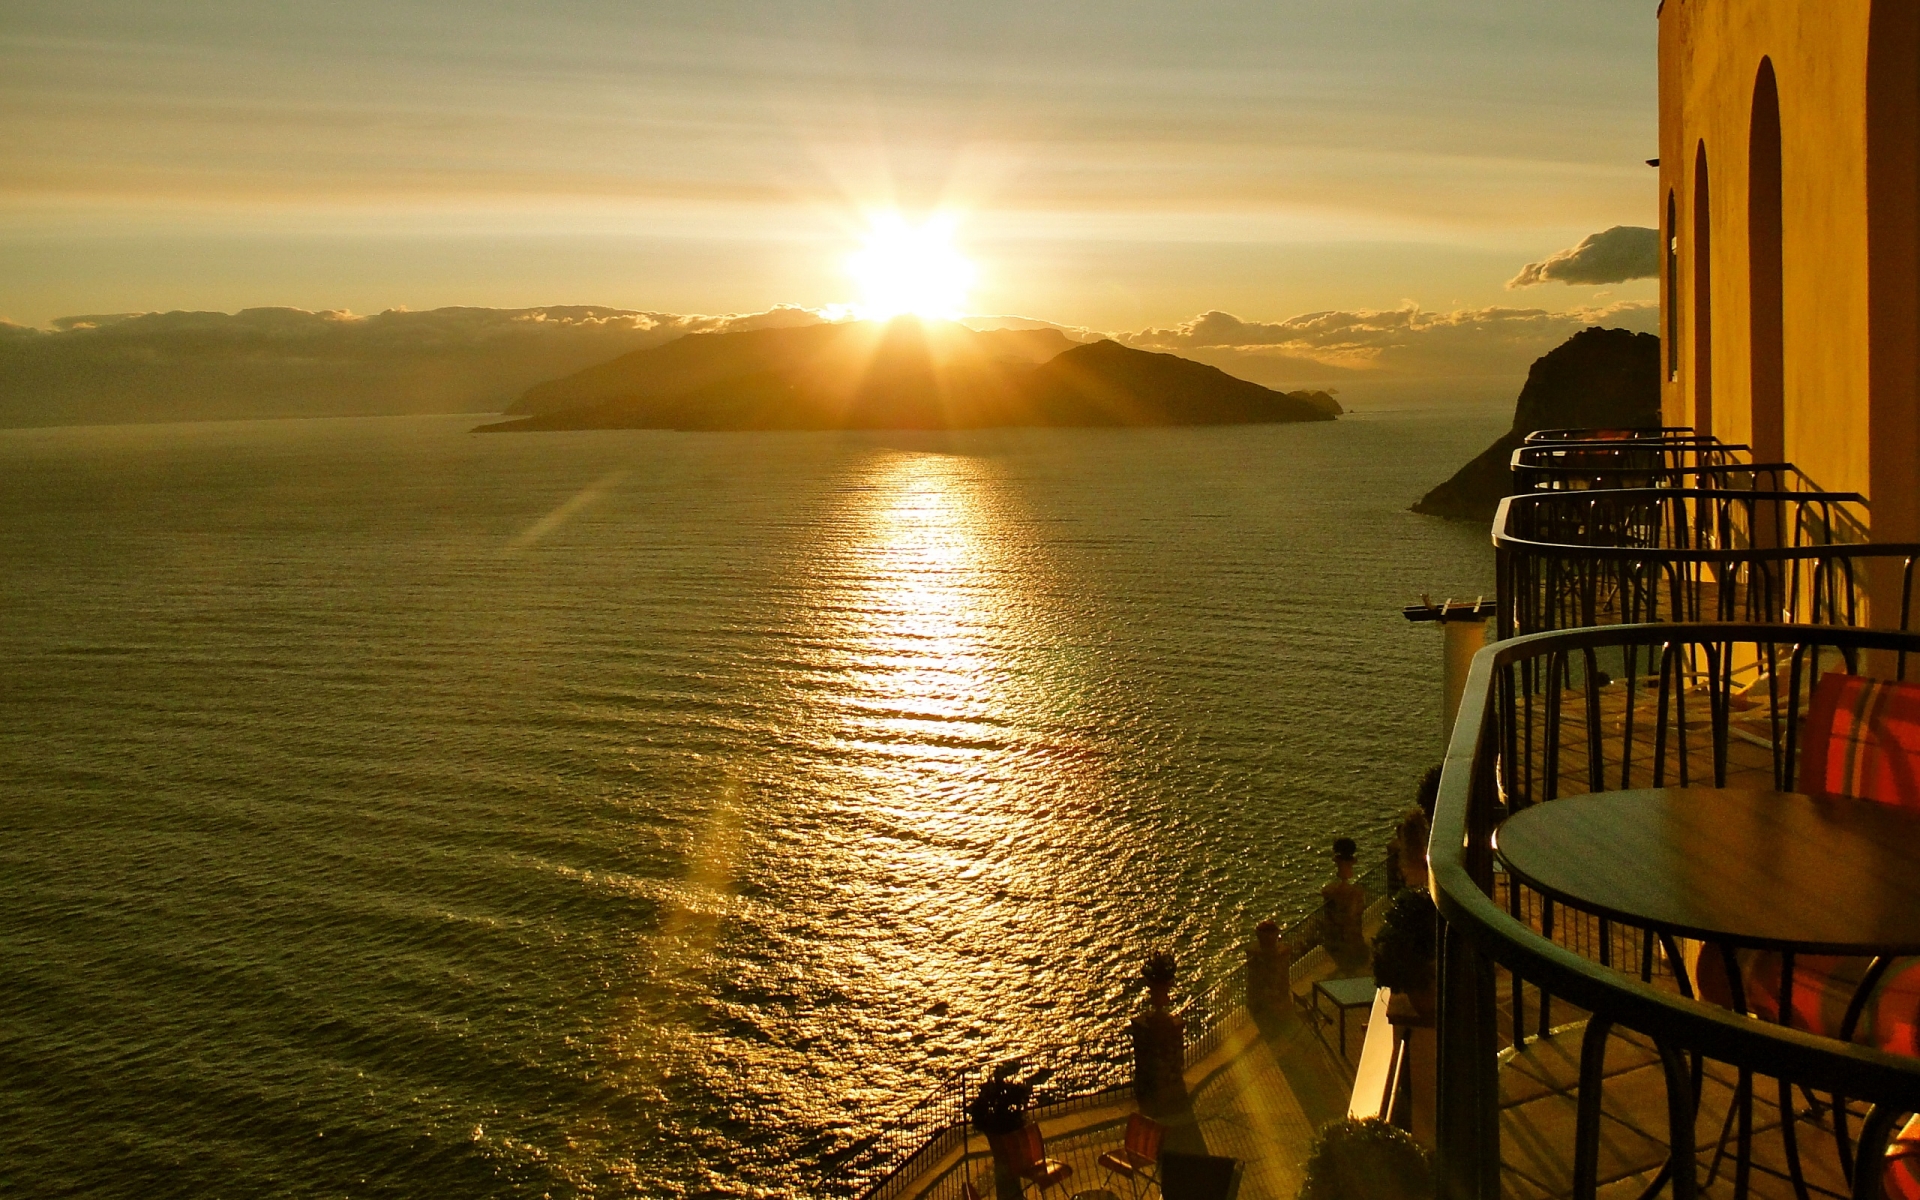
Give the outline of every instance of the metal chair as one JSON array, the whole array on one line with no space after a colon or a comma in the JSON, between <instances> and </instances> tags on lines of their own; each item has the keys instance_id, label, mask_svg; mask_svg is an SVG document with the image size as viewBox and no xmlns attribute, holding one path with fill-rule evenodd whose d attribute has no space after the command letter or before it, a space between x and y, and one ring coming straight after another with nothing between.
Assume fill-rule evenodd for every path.
<instances>
[{"instance_id":1,"label":"metal chair","mask_svg":"<svg viewBox=\"0 0 1920 1200\"><path fill-rule=\"evenodd\" d=\"M1015 1157L1011 1165L1015 1175L1037 1185L1043 1196L1049 1187L1059 1186L1064 1190L1066 1180L1073 1174L1073 1167L1066 1162L1046 1157L1043 1138L1039 1126L1030 1124L1021 1131L1013 1145Z\"/></svg>"},{"instance_id":2,"label":"metal chair","mask_svg":"<svg viewBox=\"0 0 1920 1200\"><path fill-rule=\"evenodd\" d=\"M1133 1194L1138 1197L1144 1182L1158 1184L1158 1165L1165 1128L1149 1117L1136 1113L1130 1115L1123 1144L1120 1149L1103 1153L1097 1161L1109 1176L1118 1175L1126 1179Z\"/></svg>"}]
</instances>

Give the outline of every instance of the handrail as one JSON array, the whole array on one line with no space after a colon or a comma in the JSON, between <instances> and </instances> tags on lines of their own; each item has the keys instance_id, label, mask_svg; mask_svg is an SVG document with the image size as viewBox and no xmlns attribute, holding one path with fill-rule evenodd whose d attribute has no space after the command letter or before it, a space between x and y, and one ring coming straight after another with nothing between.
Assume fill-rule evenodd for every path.
<instances>
[{"instance_id":1,"label":"handrail","mask_svg":"<svg viewBox=\"0 0 1920 1200\"><path fill-rule=\"evenodd\" d=\"M1772 508L1776 535L1791 529L1796 540L1788 548L1858 544L1833 540L1834 517L1841 516L1844 529L1858 525L1845 506L1867 507L1867 498L1859 492L1666 487L1633 488L1535 491L1505 497L1498 506L1493 528L1494 546L1535 546L1544 549L1576 548L1583 552L1599 548L1672 551L1707 549L1769 549L1762 541L1716 546L1658 541L1631 543L1615 541L1625 529L1653 536L1708 538L1727 543L1745 532L1751 538L1766 534L1753 526L1760 509ZM1562 536L1586 529L1586 540L1567 541L1532 531L1543 525ZM1819 513L1820 527L1809 527L1803 513L1810 509ZM1663 515L1657 523L1645 523L1644 514L1650 511ZM1810 531L1825 535L1819 542L1801 541ZM1733 518L1744 510L1747 518L1744 528ZM1794 521L1781 520L1790 510ZM1637 516L1642 523L1627 524Z\"/></svg>"},{"instance_id":2,"label":"handrail","mask_svg":"<svg viewBox=\"0 0 1920 1200\"><path fill-rule=\"evenodd\" d=\"M1609 490L1694 487L1704 489L1812 492L1819 490L1809 483L1797 488L1786 484L1806 478L1792 462L1747 463L1735 462L1682 465L1619 463L1536 463L1538 447L1522 447L1514 452L1510 464L1516 494L1540 491L1576 490L1573 485L1582 485L1583 490Z\"/></svg>"},{"instance_id":3,"label":"handrail","mask_svg":"<svg viewBox=\"0 0 1920 1200\"><path fill-rule=\"evenodd\" d=\"M1571 427L1536 430L1527 435L1526 442L1595 441L1689 441L1712 442L1718 440L1710 433L1696 433L1693 426L1655 426L1651 427Z\"/></svg>"},{"instance_id":4,"label":"handrail","mask_svg":"<svg viewBox=\"0 0 1920 1200\"><path fill-rule=\"evenodd\" d=\"M1661 991L1616 969L1573 953L1495 903L1491 836L1502 806L1501 779L1516 768L1501 758L1516 751L1502 727L1501 704L1512 704L1508 670L1538 670L1537 662L1619 647L1725 646L1729 644L1832 646L1853 654L1875 650L1901 654L1920 651L1920 635L1805 625L1695 623L1622 625L1532 634L1492 644L1475 656L1443 768L1430 846L1431 888L1442 919L1439 1034L1440 1076L1449 1083L1439 1094L1438 1151L1442 1196L1492 1200L1499 1195L1499 1135L1493 964L1589 1011L1603 1038L1608 1024L1637 1030L1654 1038L1667 1065L1673 1162L1691 1161L1691 1108L1673 1103L1673 1091L1688 1088L1678 1055L1685 1050L1765 1075L1868 1101L1876 1106L1878 1145L1862 1135L1859 1162L1884 1149L1890 1113L1920 1111L1920 1060L1827 1039ZM1878 1187L1876 1170L1854 1171L1869 1189Z\"/></svg>"},{"instance_id":5,"label":"handrail","mask_svg":"<svg viewBox=\"0 0 1920 1200\"><path fill-rule=\"evenodd\" d=\"M1854 510L1865 507L1863 498L1852 492L1771 492L1709 488L1633 488L1541 491L1507 497L1499 504L1492 537L1499 583L1498 631L1501 638L1549 629L1655 620L1737 620L1910 628L1915 567L1920 544L1853 540L1865 531Z\"/></svg>"}]
</instances>

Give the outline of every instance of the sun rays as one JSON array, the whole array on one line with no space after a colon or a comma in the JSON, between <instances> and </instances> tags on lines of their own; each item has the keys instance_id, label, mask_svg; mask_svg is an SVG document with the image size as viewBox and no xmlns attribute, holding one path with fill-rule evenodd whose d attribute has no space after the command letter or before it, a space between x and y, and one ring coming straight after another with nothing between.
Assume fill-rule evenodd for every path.
<instances>
[{"instance_id":1,"label":"sun rays","mask_svg":"<svg viewBox=\"0 0 1920 1200\"><path fill-rule=\"evenodd\" d=\"M951 217L935 216L916 226L899 213L883 213L872 218L859 250L847 259L846 268L861 294L852 311L863 319L884 320L903 315L952 320L965 314L967 299L977 273L975 267L953 244L954 222Z\"/></svg>"}]
</instances>

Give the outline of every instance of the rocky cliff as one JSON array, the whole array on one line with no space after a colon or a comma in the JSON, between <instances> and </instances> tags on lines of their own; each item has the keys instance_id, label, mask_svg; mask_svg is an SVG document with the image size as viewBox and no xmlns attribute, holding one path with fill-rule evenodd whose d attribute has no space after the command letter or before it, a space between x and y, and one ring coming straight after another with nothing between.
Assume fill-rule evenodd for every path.
<instances>
[{"instance_id":1,"label":"rocky cliff","mask_svg":"<svg viewBox=\"0 0 1920 1200\"><path fill-rule=\"evenodd\" d=\"M1513 424L1509 432L1412 506L1413 512L1477 522L1490 522L1501 499L1510 493L1510 458L1528 434L1540 429L1579 427L1636 428L1660 426L1660 341L1652 335L1617 329L1586 328L1534 362L1517 402Z\"/></svg>"}]
</instances>

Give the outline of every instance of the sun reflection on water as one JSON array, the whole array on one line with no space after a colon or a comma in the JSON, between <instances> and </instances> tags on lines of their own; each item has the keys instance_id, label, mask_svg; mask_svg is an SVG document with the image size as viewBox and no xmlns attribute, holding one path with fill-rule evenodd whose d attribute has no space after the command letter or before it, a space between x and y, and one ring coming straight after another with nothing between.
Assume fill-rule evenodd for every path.
<instances>
[{"instance_id":1,"label":"sun reflection on water","mask_svg":"<svg viewBox=\"0 0 1920 1200\"><path fill-rule=\"evenodd\" d=\"M1055 759L1063 738L1051 717L1073 707L1071 698L1055 694L1072 674L1039 669L1031 659L1058 641L1043 569L1022 554L1024 522L985 458L893 451L875 459L867 476L849 491L840 550L822 572L834 625L824 631L817 734L832 750L826 782L846 841L836 873L850 905L870 922L855 973L884 977L889 988L953 1009L948 1048L962 1052L970 1015L999 1002L992 994L1033 984L1025 967L1008 972L1005 938L1060 869L1059 843L1071 829L1055 819L1058 795L1085 787L1085 773Z\"/></svg>"},{"instance_id":2,"label":"sun reflection on water","mask_svg":"<svg viewBox=\"0 0 1920 1200\"><path fill-rule=\"evenodd\" d=\"M866 518L865 537L857 549L856 593L847 641L850 701L857 715L847 740L870 752L928 762L951 758L967 744L995 739L991 715L1008 675L999 627L1011 608L995 592L996 582L1013 582L995 568L988 526L991 520L977 478L953 469L953 461L936 455L899 455L884 462ZM977 769L980 750L956 756Z\"/></svg>"}]
</instances>

